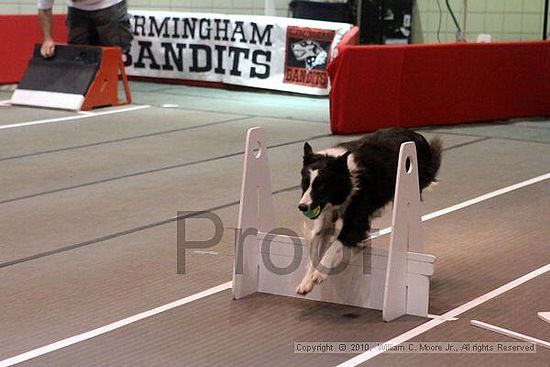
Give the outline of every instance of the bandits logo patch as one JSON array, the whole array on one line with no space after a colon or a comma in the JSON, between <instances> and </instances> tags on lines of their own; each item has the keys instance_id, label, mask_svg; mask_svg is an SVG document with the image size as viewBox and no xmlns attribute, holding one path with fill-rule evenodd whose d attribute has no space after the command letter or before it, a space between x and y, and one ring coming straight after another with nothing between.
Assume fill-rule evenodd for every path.
<instances>
[{"instance_id":1,"label":"bandits logo patch","mask_svg":"<svg viewBox=\"0 0 550 367\"><path fill-rule=\"evenodd\" d=\"M331 45L335 35L335 31L331 30L288 26L287 31L284 82L294 84L320 88L326 88L328 84L328 75L326 70L330 57Z\"/></svg>"}]
</instances>

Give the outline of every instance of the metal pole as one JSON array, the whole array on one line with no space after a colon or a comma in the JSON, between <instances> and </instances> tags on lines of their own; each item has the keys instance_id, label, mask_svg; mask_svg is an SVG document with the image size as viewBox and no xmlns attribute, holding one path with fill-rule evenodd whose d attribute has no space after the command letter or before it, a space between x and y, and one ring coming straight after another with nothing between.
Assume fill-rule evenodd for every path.
<instances>
[{"instance_id":1,"label":"metal pole","mask_svg":"<svg viewBox=\"0 0 550 367\"><path fill-rule=\"evenodd\" d=\"M384 22L385 14L385 0L381 0L379 6L380 26L380 31L379 44L383 44L384 42L385 20Z\"/></svg>"},{"instance_id":2,"label":"metal pole","mask_svg":"<svg viewBox=\"0 0 550 367\"><path fill-rule=\"evenodd\" d=\"M356 6L356 19L355 24L360 28L358 29L363 29L362 10L363 12L363 0L358 0L355 2Z\"/></svg>"},{"instance_id":3,"label":"metal pole","mask_svg":"<svg viewBox=\"0 0 550 367\"><path fill-rule=\"evenodd\" d=\"M543 40L547 40L548 32L547 34L548 22L548 18L549 4L549 0L545 0L544 14L543 27Z\"/></svg>"},{"instance_id":4,"label":"metal pole","mask_svg":"<svg viewBox=\"0 0 550 367\"><path fill-rule=\"evenodd\" d=\"M464 42L466 41L466 37L467 19L467 1L469 0L463 0L462 20L462 33L460 36L460 41Z\"/></svg>"},{"instance_id":5,"label":"metal pole","mask_svg":"<svg viewBox=\"0 0 550 367\"><path fill-rule=\"evenodd\" d=\"M276 16L276 11L275 2L272 0L265 0L264 3L264 15L267 16Z\"/></svg>"}]
</instances>

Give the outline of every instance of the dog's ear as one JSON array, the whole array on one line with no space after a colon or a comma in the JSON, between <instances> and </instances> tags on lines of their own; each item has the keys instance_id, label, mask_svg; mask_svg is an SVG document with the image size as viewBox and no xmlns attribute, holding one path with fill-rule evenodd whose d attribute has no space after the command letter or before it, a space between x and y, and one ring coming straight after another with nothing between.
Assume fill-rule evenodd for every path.
<instances>
[{"instance_id":1,"label":"dog's ear","mask_svg":"<svg viewBox=\"0 0 550 367\"><path fill-rule=\"evenodd\" d=\"M348 151L347 152L341 155L336 158L335 163L338 167L346 168L347 170L347 161L348 157L351 153L352 152Z\"/></svg>"},{"instance_id":2,"label":"dog's ear","mask_svg":"<svg viewBox=\"0 0 550 367\"><path fill-rule=\"evenodd\" d=\"M304 164L308 164L312 162L313 158L313 150L309 143L305 142L304 147L303 162Z\"/></svg>"},{"instance_id":3,"label":"dog's ear","mask_svg":"<svg viewBox=\"0 0 550 367\"><path fill-rule=\"evenodd\" d=\"M308 142L305 142L304 147L304 157L307 156L311 155L313 154L313 150L311 146Z\"/></svg>"}]
</instances>

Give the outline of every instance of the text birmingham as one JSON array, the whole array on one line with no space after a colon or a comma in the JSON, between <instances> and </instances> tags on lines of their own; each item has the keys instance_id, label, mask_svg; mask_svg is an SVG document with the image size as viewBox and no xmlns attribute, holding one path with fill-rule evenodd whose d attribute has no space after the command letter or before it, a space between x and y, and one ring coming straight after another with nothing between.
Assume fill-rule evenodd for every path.
<instances>
[{"instance_id":1,"label":"text birmingham","mask_svg":"<svg viewBox=\"0 0 550 367\"><path fill-rule=\"evenodd\" d=\"M165 17L161 19L151 16L147 17L135 15L133 19L133 33L138 39L137 43L138 49L136 61L130 53L126 54L126 65L133 65L133 68L184 72L184 60L189 60L188 71L194 73L212 72L223 75L229 71L229 75L240 77L244 73L247 78L267 79L270 75L271 51L264 48L272 46L271 37L271 32L274 26L270 24L261 26L253 22L233 21L226 19ZM157 54L153 51L158 47L153 44L160 41L161 55ZM176 39L191 40L198 43L181 43ZM247 60L248 70L242 70L242 65ZM204 44L204 40L214 42L214 45ZM183 57L185 52L190 52L190 58ZM140 40L140 38L150 38L150 40ZM231 42L229 45L220 42ZM257 46L264 46L258 50ZM230 63L225 63L228 58Z\"/></svg>"},{"instance_id":2,"label":"text birmingham","mask_svg":"<svg viewBox=\"0 0 550 367\"><path fill-rule=\"evenodd\" d=\"M262 29L254 22L249 22L237 21L231 21L230 19L206 18L193 18L165 17L161 21L152 15L148 17L135 15L133 17L134 22L133 35L140 37L173 38L224 41L255 44L271 46L271 31L275 25L268 24ZM245 29L251 29L250 35L246 34Z\"/></svg>"}]
</instances>

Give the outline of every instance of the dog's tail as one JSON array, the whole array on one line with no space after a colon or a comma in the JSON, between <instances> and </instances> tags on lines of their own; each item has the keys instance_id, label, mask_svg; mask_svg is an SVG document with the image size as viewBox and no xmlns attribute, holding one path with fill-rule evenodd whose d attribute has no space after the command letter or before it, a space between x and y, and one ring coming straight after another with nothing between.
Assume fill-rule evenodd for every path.
<instances>
[{"instance_id":1,"label":"dog's tail","mask_svg":"<svg viewBox=\"0 0 550 367\"><path fill-rule=\"evenodd\" d=\"M434 138L429 141L430 148L431 154L431 161L427 168L427 176L432 183L437 183L437 175L439 171L441 165L442 157L443 145L442 141L439 136Z\"/></svg>"}]
</instances>

